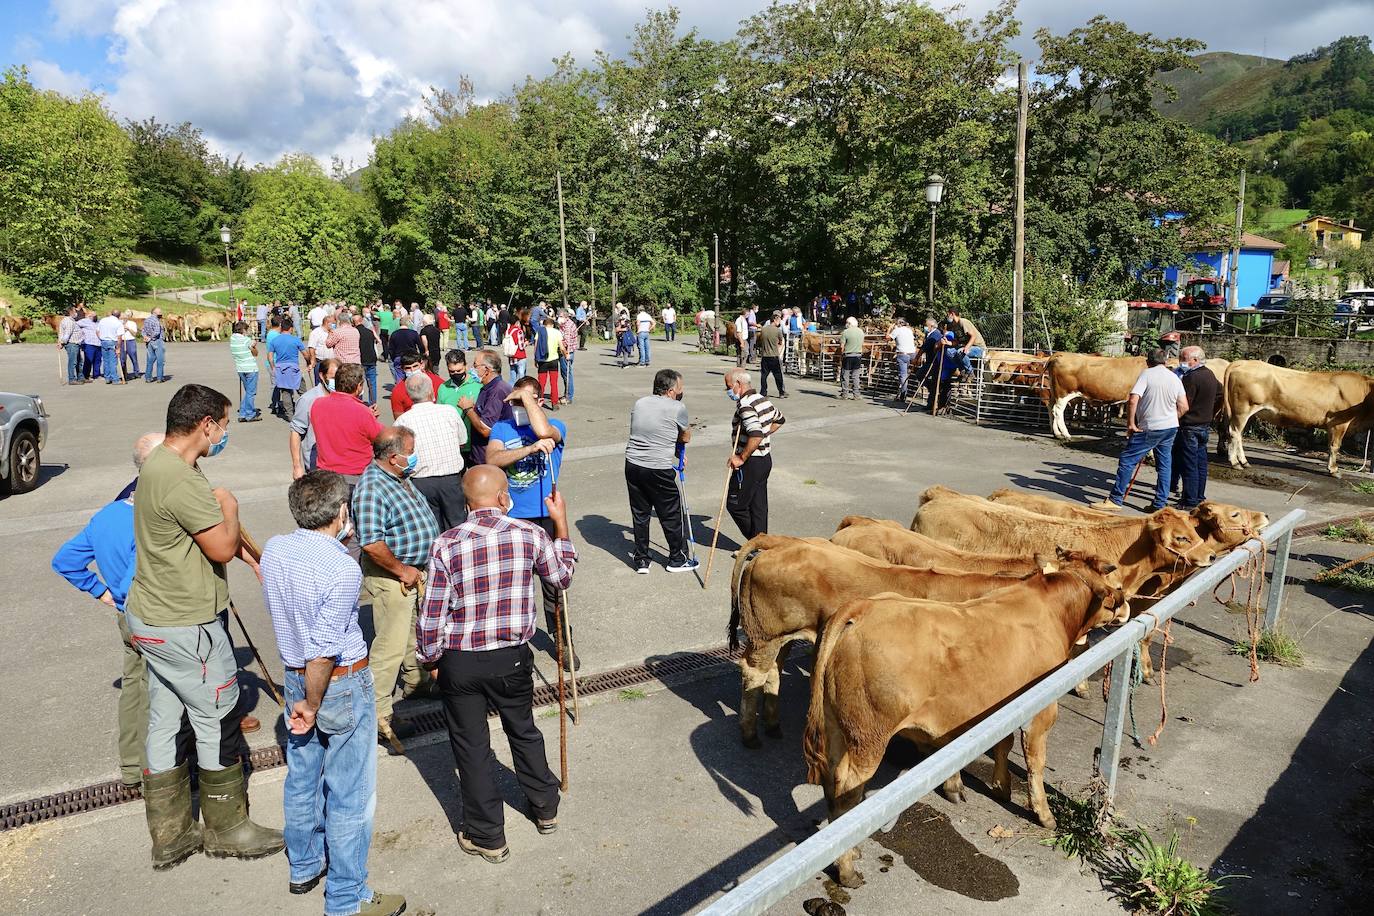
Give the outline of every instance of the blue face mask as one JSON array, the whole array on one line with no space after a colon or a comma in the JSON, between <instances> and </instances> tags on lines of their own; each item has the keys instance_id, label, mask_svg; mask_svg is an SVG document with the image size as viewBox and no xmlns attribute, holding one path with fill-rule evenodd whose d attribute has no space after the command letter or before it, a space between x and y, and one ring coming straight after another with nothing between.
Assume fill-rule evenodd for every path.
<instances>
[{"instance_id":1,"label":"blue face mask","mask_svg":"<svg viewBox=\"0 0 1374 916\"><path fill-rule=\"evenodd\" d=\"M413 475L418 465L418 456L415 452L408 456L406 466L401 473L401 477L409 477Z\"/></svg>"},{"instance_id":2,"label":"blue face mask","mask_svg":"<svg viewBox=\"0 0 1374 916\"><path fill-rule=\"evenodd\" d=\"M207 457L214 457L220 454L227 445L229 438L229 431L227 425L223 430L223 435L221 439L212 444Z\"/></svg>"},{"instance_id":3,"label":"blue face mask","mask_svg":"<svg viewBox=\"0 0 1374 916\"><path fill-rule=\"evenodd\" d=\"M326 379L324 383L327 389L331 392L335 390L335 379Z\"/></svg>"},{"instance_id":4,"label":"blue face mask","mask_svg":"<svg viewBox=\"0 0 1374 916\"><path fill-rule=\"evenodd\" d=\"M736 392L731 389L726 389L726 397L732 401L739 401L739 396Z\"/></svg>"}]
</instances>

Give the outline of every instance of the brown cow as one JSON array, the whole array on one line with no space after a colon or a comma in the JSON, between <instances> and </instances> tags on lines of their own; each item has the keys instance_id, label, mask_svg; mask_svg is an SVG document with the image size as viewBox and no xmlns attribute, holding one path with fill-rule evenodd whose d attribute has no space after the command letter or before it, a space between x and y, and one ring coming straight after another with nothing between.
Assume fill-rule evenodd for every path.
<instances>
[{"instance_id":1,"label":"brown cow","mask_svg":"<svg viewBox=\"0 0 1374 916\"><path fill-rule=\"evenodd\" d=\"M1017 580L993 574L938 567L910 567L887 563L817 538L799 538L765 534L754 537L739 550L732 579L731 610L728 632L730 648L738 648L738 632L742 628L749 643L741 662L742 684L740 727L745 747L760 747L756 728L761 698L766 733L779 738L778 707L780 657L790 642L798 640L814 641L827 615L844 602L883 591L947 601L967 600Z\"/></svg>"},{"instance_id":2,"label":"brown cow","mask_svg":"<svg viewBox=\"0 0 1374 916\"><path fill-rule=\"evenodd\" d=\"M165 314L161 320L165 340L174 341L182 338L184 327L183 317L181 315Z\"/></svg>"},{"instance_id":3,"label":"brown cow","mask_svg":"<svg viewBox=\"0 0 1374 916\"><path fill-rule=\"evenodd\" d=\"M1109 402L1125 401L1129 396L1130 390L1147 365L1144 357L1107 357L1073 353L1061 353L1049 358L1045 371L1051 407L1051 431L1058 438L1071 439L1064 417L1067 405L1078 396L1092 401Z\"/></svg>"},{"instance_id":4,"label":"brown cow","mask_svg":"<svg viewBox=\"0 0 1374 916\"><path fill-rule=\"evenodd\" d=\"M1234 548L1257 534L1269 521L1265 513L1241 508L1237 506L1206 500L1190 513L1201 536L1220 549ZM1009 488L1002 488L990 494L988 500L1006 506L1014 506L1046 516L1087 521L1105 521L1120 517L1114 513L1051 497Z\"/></svg>"},{"instance_id":5,"label":"brown cow","mask_svg":"<svg viewBox=\"0 0 1374 916\"><path fill-rule=\"evenodd\" d=\"M1030 554L1016 555L961 550L912 531L895 521L873 519L861 516L847 516L842 520L836 533L830 538L830 542L885 562L908 566L943 566L965 571L1001 575L1024 575L1038 568Z\"/></svg>"},{"instance_id":6,"label":"brown cow","mask_svg":"<svg viewBox=\"0 0 1374 916\"><path fill-rule=\"evenodd\" d=\"M809 781L824 785L831 823L860 801L892 738L900 733L925 751L942 746L1070 657L1073 645L1094 628L1124 617L1127 607L1123 594L1104 579L1108 566L1075 564L1051 575L1038 576L959 604L883 594L853 601L837 611L828 622L817 653L804 741ZM1030 720L1023 730L1023 750L1027 761L1029 802L1042 826L1054 827L1043 784L1047 736L1058 714L1053 702ZM995 744L992 790L1004 800L1010 800L1011 782L1007 762L1014 734ZM855 868L856 849L836 859L839 884L857 887L864 880Z\"/></svg>"},{"instance_id":7,"label":"brown cow","mask_svg":"<svg viewBox=\"0 0 1374 916\"><path fill-rule=\"evenodd\" d=\"M1307 372L1275 366L1261 361L1246 360L1232 363L1225 379L1225 400L1228 419L1228 458L1234 468L1248 465L1243 446L1243 431L1250 418L1258 414L1281 426L1301 428L1324 428L1329 434L1328 472L1335 477L1340 477L1337 456L1346 433L1352 429L1363 428L1374 422L1374 379L1356 372Z\"/></svg>"},{"instance_id":8,"label":"brown cow","mask_svg":"<svg viewBox=\"0 0 1374 916\"><path fill-rule=\"evenodd\" d=\"M7 343L19 343L23 335L34 326L31 319L25 316L11 315L0 316L0 327L3 331Z\"/></svg>"},{"instance_id":9,"label":"brown cow","mask_svg":"<svg viewBox=\"0 0 1374 916\"><path fill-rule=\"evenodd\" d=\"M203 330L210 332L210 340L216 341L221 339L221 329L228 321L228 316L223 312L202 311L190 313L184 316L182 327L183 341L198 341L198 333Z\"/></svg>"}]
</instances>

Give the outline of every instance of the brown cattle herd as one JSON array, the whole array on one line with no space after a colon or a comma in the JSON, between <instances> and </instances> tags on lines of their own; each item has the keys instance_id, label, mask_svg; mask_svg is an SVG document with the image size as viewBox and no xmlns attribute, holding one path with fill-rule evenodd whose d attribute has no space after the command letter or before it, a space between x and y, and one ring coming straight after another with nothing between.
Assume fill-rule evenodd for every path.
<instances>
[{"instance_id":1,"label":"brown cattle herd","mask_svg":"<svg viewBox=\"0 0 1374 916\"><path fill-rule=\"evenodd\" d=\"M760 712L767 735L780 737L778 698L781 668L789 642L802 639L817 644L803 748L809 780L823 786L832 821L860 801L892 738L901 734L925 752L940 747L1073 655L1091 630L1144 611L1195 571L1258 534L1269 521L1265 514L1209 501L1188 513L1168 508L1141 517L1121 518L1046 496L1005 489L984 498L935 486L922 493L910 528L896 521L849 515L830 539L759 535L739 549L732 574L729 637L733 647L744 636L740 725L744 745L757 748ZM1022 729L1030 808L1043 826L1054 826L1043 783L1047 736L1058 714L1053 703ZM992 791L1006 801L1012 794L1007 762L1014 734L995 745ZM839 883L852 888L863 882L853 849L836 861ZM957 773L941 789L951 801L961 800L965 792Z\"/></svg>"}]
</instances>

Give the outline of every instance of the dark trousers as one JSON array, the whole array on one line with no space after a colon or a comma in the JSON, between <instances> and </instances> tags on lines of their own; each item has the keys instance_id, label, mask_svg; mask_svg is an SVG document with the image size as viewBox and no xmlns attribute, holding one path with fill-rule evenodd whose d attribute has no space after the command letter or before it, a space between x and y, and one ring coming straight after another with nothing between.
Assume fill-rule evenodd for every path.
<instances>
[{"instance_id":1,"label":"dark trousers","mask_svg":"<svg viewBox=\"0 0 1374 916\"><path fill-rule=\"evenodd\" d=\"M425 498L439 526L441 532L446 532L466 520L467 513L465 501L462 490L462 474L453 474L428 477L412 477L411 481L416 488Z\"/></svg>"},{"instance_id":2,"label":"dark trousers","mask_svg":"<svg viewBox=\"0 0 1374 916\"><path fill-rule=\"evenodd\" d=\"M534 721L532 711L532 684L533 656L528 644L479 652L453 650L445 651L438 664L439 681L450 742L458 772L463 814L462 832L479 847L497 850L506 844L504 829L504 802L496 781L487 715L489 706L497 712L510 747L517 778L536 818L555 818L559 805L559 782L548 766L543 738Z\"/></svg>"},{"instance_id":3,"label":"dark trousers","mask_svg":"<svg viewBox=\"0 0 1374 916\"><path fill-rule=\"evenodd\" d=\"M82 344L84 360L83 371L83 377L87 379L100 378L102 373L102 349L100 345Z\"/></svg>"},{"instance_id":4,"label":"dark trousers","mask_svg":"<svg viewBox=\"0 0 1374 916\"><path fill-rule=\"evenodd\" d=\"M727 510L746 540L768 531L768 499L767 486L772 464L771 455L760 457L756 456L748 458L742 467L731 474L727 500Z\"/></svg>"},{"instance_id":5,"label":"dark trousers","mask_svg":"<svg viewBox=\"0 0 1374 916\"><path fill-rule=\"evenodd\" d=\"M670 565L682 565L687 559L682 500L674 470L646 468L626 461L625 470L634 535L634 559L636 563L649 560L650 524L653 515L657 514L668 544Z\"/></svg>"},{"instance_id":6,"label":"dark trousers","mask_svg":"<svg viewBox=\"0 0 1374 916\"><path fill-rule=\"evenodd\" d=\"M1180 425L1172 450L1171 487L1181 480L1183 487L1180 507L1193 508L1206 498L1206 487L1208 479L1208 460L1207 449L1211 426L1199 424Z\"/></svg>"},{"instance_id":7,"label":"dark trousers","mask_svg":"<svg viewBox=\"0 0 1374 916\"><path fill-rule=\"evenodd\" d=\"M764 397L768 397L768 382L770 375L775 378L778 392L780 395L785 393L785 387L781 362L779 357L762 356L761 361L761 376L759 393Z\"/></svg>"}]
</instances>

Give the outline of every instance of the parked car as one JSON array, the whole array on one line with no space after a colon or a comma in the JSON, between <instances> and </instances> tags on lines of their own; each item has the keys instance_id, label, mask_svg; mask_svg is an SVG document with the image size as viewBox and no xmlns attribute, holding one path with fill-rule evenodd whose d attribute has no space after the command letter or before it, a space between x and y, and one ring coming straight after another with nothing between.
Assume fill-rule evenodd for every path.
<instances>
[{"instance_id":1,"label":"parked car","mask_svg":"<svg viewBox=\"0 0 1374 916\"><path fill-rule=\"evenodd\" d=\"M1268 313L1281 313L1286 312L1292 299L1291 295L1279 293L1266 293L1259 298L1255 306L1256 310Z\"/></svg>"},{"instance_id":2,"label":"parked car","mask_svg":"<svg viewBox=\"0 0 1374 916\"><path fill-rule=\"evenodd\" d=\"M0 492L18 494L29 492L37 486L41 464L40 455L46 441L48 416L40 397L0 392Z\"/></svg>"}]
</instances>

